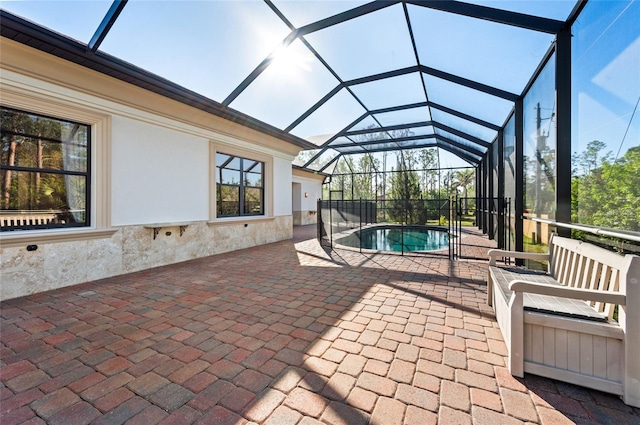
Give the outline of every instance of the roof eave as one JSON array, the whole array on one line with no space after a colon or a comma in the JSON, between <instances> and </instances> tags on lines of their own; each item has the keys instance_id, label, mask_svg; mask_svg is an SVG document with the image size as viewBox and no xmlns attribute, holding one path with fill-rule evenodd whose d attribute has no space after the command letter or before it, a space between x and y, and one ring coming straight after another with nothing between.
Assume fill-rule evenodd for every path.
<instances>
[{"instance_id":1,"label":"roof eave","mask_svg":"<svg viewBox=\"0 0 640 425\"><path fill-rule=\"evenodd\" d=\"M155 93L252 129L274 137L304 149L313 149L318 147L307 141L219 103L150 72L117 58L100 51L92 54L87 52L87 45L50 30L0 9L0 36L10 39L39 50Z\"/></svg>"}]
</instances>

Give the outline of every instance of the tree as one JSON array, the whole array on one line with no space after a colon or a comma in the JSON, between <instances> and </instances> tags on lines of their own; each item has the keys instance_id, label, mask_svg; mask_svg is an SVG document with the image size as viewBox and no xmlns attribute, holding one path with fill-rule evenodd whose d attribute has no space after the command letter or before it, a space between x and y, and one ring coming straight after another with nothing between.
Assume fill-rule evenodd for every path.
<instances>
[{"instance_id":1,"label":"tree","mask_svg":"<svg viewBox=\"0 0 640 425\"><path fill-rule=\"evenodd\" d=\"M2 108L2 136L0 156L0 163L6 167L0 175L0 185L2 196L1 208L7 210L30 210L41 209L69 211L69 196L84 200L86 185L84 178L45 172L48 169L81 171L86 169L87 163L84 127L79 130L73 125L56 120ZM16 171L9 168L15 166L30 168L35 171ZM74 220L67 212L64 220ZM76 205L83 209L83 205Z\"/></svg>"},{"instance_id":2,"label":"tree","mask_svg":"<svg viewBox=\"0 0 640 425\"><path fill-rule=\"evenodd\" d=\"M379 168L379 161L370 154L361 154L359 160L354 162L354 166L357 174L354 180L355 190L355 199L365 199L370 200L375 199L377 191L374 180L374 173L376 173Z\"/></svg>"},{"instance_id":3,"label":"tree","mask_svg":"<svg viewBox=\"0 0 640 425\"><path fill-rule=\"evenodd\" d=\"M400 152L397 158L397 162L395 171L391 177L391 186L390 193L392 201L389 211L390 218L394 221L399 222L404 222L416 224L425 224L426 220L426 211L421 202L414 202L421 199L420 182L420 178L417 172L415 171L416 157L414 153L410 151Z\"/></svg>"},{"instance_id":4,"label":"tree","mask_svg":"<svg viewBox=\"0 0 640 425\"><path fill-rule=\"evenodd\" d=\"M582 153L573 155L573 164L578 167L574 171L574 177L572 183L572 221L584 224L594 224L593 219L598 213L598 211L601 207L602 197L605 196L606 187L604 178L602 174L602 167L607 161L611 153L601 156L600 151L606 147L605 143L595 140L588 143L586 148Z\"/></svg>"},{"instance_id":5,"label":"tree","mask_svg":"<svg viewBox=\"0 0 640 425\"><path fill-rule=\"evenodd\" d=\"M298 155L296 157L293 162L294 165L302 166L305 164L315 156L319 151L318 149L315 149L311 150L306 150L300 151Z\"/></svg>"},{"instance_id":6,"label":"tree","mask_svg":"<svg viewBox=\"0 0 640 425\"><path fill-rule=\"evenodd\" d=\"M623 157L613 161L611 153L601 154L606 145L600 141L594 140L588 144L586 149L583 153L573 155L574 162L578 169L574 170L574 176L572 180L572 222L622 230L640 231L640 146L631 147Z\"/></svg>"},{"instance_id":7,"label":"tree","mask_svg":"<svg viewBox=\"0 0 640 425\"><path fill-rule=\"evenodd\" d=\"M418 155L420 164L422 169L422 177L423 181L422 190L425 198L438 197L437 189L438 175L438 164L437 149L425 148L420 150Z\"/></svg>"},{"instance_id":8,"label":"tree","mask_svg":"<svg viewBox=\"0 0 640 425\"><path fill-rule=\"evenodd\" d=\"M587 144L585 151L580 154L574 154L572 160L573 163L579 167L578 171L574 169L574 174L579 174L585 176L592 173L604 163L610 161L611 152L609 152L600 158L600 151L606 147L606 144L597 140L593 140Z\"/></svg>"},{"instance_id":9,"label":"tree","mask_svg":"<svg viewBox=\"0 0 640 425\"><path fill-rule=\"evenodd\" d=\"M443 194L446 199L457 194L457 187L455 184L455 174L453 170L448 170L444 173L443 180Z\"/></svg>"},{"instance_id":10,"label":"tree","mask_svg":"<svg viewBox=\"0 0 640 425\"><path fill-rule=\"evenodd\" d=\"M469 189L472 188L475 194L475 185L473 184L475 181L475 169L463 169L455 172L453 184L455 188L456 192L460 189L462 189L464 201L464 213L468 215L468 205Z\"/></svg>"}]
</instances>

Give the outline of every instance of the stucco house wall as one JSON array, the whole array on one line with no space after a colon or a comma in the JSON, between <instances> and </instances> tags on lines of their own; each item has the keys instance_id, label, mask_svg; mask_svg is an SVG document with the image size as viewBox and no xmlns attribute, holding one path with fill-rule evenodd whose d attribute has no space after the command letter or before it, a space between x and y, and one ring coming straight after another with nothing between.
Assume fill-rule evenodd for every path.
<instances>
[{"instance_id":1,"label":"stucco house wall","mask_svg":"<svg viewBox=\"0 0 640 425\"><path fill-rule=\"evenodd\" d=\"M322 198L322 186L325 176L321 174L315 174L294 168L292 179L293 185L292 212L294 225L305 225L317 223L317 201Z\"/></svg>"},{"instance_id":2,"label":"stucco house wall","mask_svg":"<svg viewBox=\"0 0 640 425\"><path fill-rule=\"evenodd\" d=\"M3 106L91 125L92 158L91 195L91 226L87 228L0 232L0 259L2 280L0 300L8 299L130 272L291 238L293 221L291 202L292 173L290 164L301 147L252 129L6 39L0 37L0 102ZM265 165L265 216L216 218L215 152L221 152L263 161ZM27 251L26 245L36 245L37 249Z\"/></svg>"}]
</instances>

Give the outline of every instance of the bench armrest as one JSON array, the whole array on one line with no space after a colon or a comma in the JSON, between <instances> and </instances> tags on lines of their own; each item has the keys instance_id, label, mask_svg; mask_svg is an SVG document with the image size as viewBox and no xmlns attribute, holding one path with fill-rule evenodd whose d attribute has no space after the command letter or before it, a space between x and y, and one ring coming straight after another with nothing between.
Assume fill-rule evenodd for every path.
<instances>
[{"instance_id":1,"label":"bench armrest","mask_svg":"<svg viewBox=\"0 0 640 425\"><path fill-rule=\"evenodd\" d=\"M487 252L490 258L489 265L496 265L496 258L506 257L511 258L526 259L540 261L549 261L549 253L537 253L514 251L510 251L498 249L492 249Z\"/></svg>"},{"instance_id":2,"label":"bench armrest","mask_svg":"<svg viewBox=\"0 0 640 425\"><path fill-rule=\"evenodd\" d=\"M601 302L622 305L626 305L626 295L619 293L597 290L573 288L561 285L556 285L534 282L523 280L514 280L509 283L509 290L516 292L523 292L567 298L589 301Z\"/></svg>"}]
</instances>

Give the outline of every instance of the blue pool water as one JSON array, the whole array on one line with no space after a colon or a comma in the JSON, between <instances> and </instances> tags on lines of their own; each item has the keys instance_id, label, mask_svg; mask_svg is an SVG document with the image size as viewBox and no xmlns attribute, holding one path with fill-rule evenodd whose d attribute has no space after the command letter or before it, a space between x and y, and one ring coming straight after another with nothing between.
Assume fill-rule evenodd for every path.
<instances>
[{"instance_id":1,"label":"blue pool water","mask_svg":"<svg viewBox=\"0 0 640 425\"><path fill-rule=\"evenodd\" d=\"M448 247L449 237L446 231L429 228L400 228L378 227L357 231L348 236L337 241L337 243L345 246L382 251L406 252L439 250Z\"/></svg>"}]
</instances>

